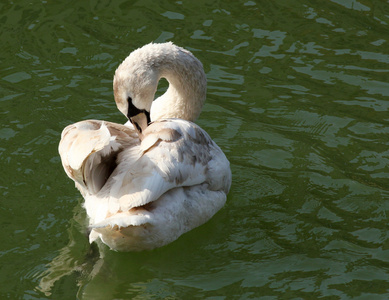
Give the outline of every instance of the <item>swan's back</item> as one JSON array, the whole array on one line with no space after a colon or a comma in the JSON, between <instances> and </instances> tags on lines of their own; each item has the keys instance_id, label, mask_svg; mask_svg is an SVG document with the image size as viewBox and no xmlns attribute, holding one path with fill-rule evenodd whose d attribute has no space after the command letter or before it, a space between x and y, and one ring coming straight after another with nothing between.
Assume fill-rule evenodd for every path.
<instances>
[{"instance_id":1,"label":"swan's back","mask_svg":"<svg viewBox=\"0 0 389 300\"><path fill-rule=\"evenodd\" d=\"M107 122L94 121L83 121L65 128L60 145L60 154L65 169L85 198L85 205L90 221L91 232L90 241L100 238L113 249L124 251L150 249L167 244L185 232L204 223L224 205L231 182L231 174L227 158L205 131L192 122L176 119L165 119L151 124L144 133L142 142L134 135L136 131L125 126ZM81 137L88 141L96 140L95 143L86 143L89 151L79 151L74 143ZM79 156L82 152L84 159Z\"/></svg>"}]
</instances>

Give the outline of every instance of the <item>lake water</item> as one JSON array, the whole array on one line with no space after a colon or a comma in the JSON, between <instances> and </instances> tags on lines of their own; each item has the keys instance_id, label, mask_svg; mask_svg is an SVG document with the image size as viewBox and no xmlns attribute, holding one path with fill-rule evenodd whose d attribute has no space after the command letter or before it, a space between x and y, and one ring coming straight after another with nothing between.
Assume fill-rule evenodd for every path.
<instances>
[{"instance_id":1,"label":"lake water","mask_svg":"<svg viewBox=\"0 0 389 300\"><path fill-rule=\"evenodd\" d=\"M0 299L389 299L389 241L388 237L389 171L389 2L384 0L268 1L102 1L21 1L1 1L0 92L1 117L0 138L1 198ZM172 244L150 252L118 253L88 245L86 234L86 218L80 195L63 171L57 151L61 131L68 124L91 118L124 123L125 119L116 108L112 92L112 78L116 67L131 51L152 41L159 42L171 41L190 50L203 62L208 79L207 103L197 123L205 129L225 152L231 163L233 184L225 207L208 223L184 235Z\"/></svg>"}]
</instances>

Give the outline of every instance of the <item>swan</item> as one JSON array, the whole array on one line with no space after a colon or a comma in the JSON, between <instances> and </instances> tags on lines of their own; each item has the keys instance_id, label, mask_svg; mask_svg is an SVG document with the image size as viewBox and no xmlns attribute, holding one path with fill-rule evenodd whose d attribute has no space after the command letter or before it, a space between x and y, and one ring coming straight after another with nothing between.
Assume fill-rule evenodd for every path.
<instances>
[{"instance_id":1,"label":"swan","mask_svg":"<svg viewBox=\"0 0 389 300\"><path fill-rule=\"evenodd\" d=\"M99 239L113 250L120 251L135 251L150 250L171 243L184 233L208 221L225 203L231 184L231 174L229 161L222 151L204 130L194 123L201 111L206 97L206 77L201 62L189 51L170 42L148 44L132 52L119 66L115 72L113 83L114 99L119 110L129 119L125 125L105 121L93 120L80 121L67 127L62 131L59 152L64 170L73 181L85 200L84 205L88 216L90 233L89 238L90 243ZM154 100L160 78L165 78L169 84L168 88L162 96Z\"/></svg>"}]
</instances>

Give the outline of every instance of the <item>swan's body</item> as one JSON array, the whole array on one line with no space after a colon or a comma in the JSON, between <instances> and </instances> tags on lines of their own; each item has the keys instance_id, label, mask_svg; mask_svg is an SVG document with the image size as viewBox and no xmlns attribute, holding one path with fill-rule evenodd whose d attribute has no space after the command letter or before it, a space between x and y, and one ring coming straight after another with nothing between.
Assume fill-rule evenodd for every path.
<instances>
[{"instance_id":1,"label":"swan's body","mask_svg":"<svg viewBox=\"0 0 389 300\"><path fill-rule=\"evenodd\" d=\"M92 120L82 121L65 128L62 134L59 150L64 168L69 177L73 179L84 198L91 229L90 238L91 242L99 238L112 249L123 251L136 251L156 248L172 242L182 234L206 222L224 205L231 182L231 174L228 161L222 151L201 128L192 122L198 117L205 99L206 81L201 63L189 52L170 43L164 44L150 44L133 52L117 69L114 80L114 88L115 100L119 109L126 115L135 126ZM152 102L160 77L165 77L170 84L166 93ZM151 123L147 121L151 112Z\"/></svg>"}]
</instances>

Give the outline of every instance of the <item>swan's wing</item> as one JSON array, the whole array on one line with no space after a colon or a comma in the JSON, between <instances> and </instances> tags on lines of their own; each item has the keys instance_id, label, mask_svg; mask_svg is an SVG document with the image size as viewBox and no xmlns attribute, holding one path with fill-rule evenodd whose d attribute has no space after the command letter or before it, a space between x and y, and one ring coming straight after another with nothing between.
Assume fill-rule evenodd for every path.
<instances>
[{"instance_id":1,"label":"swan's wing","mask_svg":"<svg viewBox=\"0 0 389 300\"><path fill-rule=\"evenodd\" d=\"M83 194L87 193L92 194L97 193L105 183L110 175L116 167L117 164L116 159L118 154L125 149L139 142L136 132L127 126L113 123L94 120L86 120L68 126L63 130L59 147L59 151L64 169L68 176L74 180Z\"/></svg>"},{"instance_id":2,"label":"swan's wing","mask_svg":"<svg viewBox=\"0 0 389 300\"><path fill-rule=\"evenodd\" d=\"M231 175L228 161L220 149L201 128L190 122L176 119L156 122L152 124L144 131L142 143L134 130L124 125L92 120L84 121L71 125L64 129L59 147L62 162L66 172L75 182L85 199L85 204L92 226L102 227L115 224L116 221L122 225L129 220L124 221L131 209L145 205L158 199L168 191L181 186L194 186L199 184L206 183L210 190L228 192L231 181Z\"/></svg>"},{"instance_id":3,"label":"swan's wing","mask_svg":"<svg viewBox=\"0 0 389 300\"><path fill-rule=\"evenodd\" d=\"M153 123L144 131L143 139L134 154L135 148L128 152L124 151L120 154L122 162L136 162L131 166L117 169L128 169L125 180L125 185L120 185L121 193L118 198L121 210L126 211L134 207L142 206L157 199L167 191L176 187L187 186L192 186L208 182L210 190L221 190L228 192L231 181L231 174L228 160L220 149L211 139L205 131L192 122L176 119L169 119ZM113 187L113 191L118 191L119 187ZM115 176L124 176L118 174Z\"/></svg>"}]
</instances>

